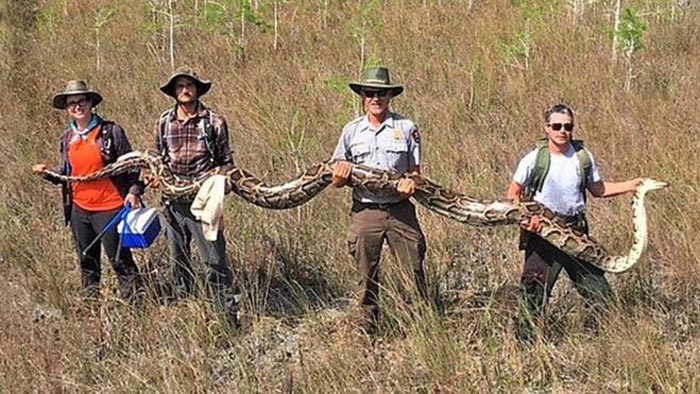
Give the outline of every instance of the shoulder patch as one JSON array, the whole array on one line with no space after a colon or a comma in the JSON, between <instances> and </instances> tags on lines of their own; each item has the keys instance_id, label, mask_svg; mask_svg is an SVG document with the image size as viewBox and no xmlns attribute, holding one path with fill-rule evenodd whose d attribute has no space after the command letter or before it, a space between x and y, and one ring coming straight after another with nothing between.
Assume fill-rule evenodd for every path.
<instances>
[{"instance_id":1,"label":"shoulder patch","mask_svg":"<svg viewBox=\"0 0 700 394\"><path fill-rule=\"evenodd\" d=\"M420 143L421 136L420 132L418 128L414 128L414 129L411 134L413 141L418 144Z\"/></svg>"}]
</instances>

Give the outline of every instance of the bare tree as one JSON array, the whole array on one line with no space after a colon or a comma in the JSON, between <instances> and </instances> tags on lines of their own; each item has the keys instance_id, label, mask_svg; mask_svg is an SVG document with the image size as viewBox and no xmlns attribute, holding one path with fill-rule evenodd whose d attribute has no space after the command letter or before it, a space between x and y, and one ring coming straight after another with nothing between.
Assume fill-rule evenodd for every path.
<instances>
[{"instance_id":1,"label":"bare tree","mask_svg":"<svg viewBox=\"0 0 700 394\"><path fill-rule=\"evenodd\" d=\"M110 20L114 12L114 9L108 8L102 8L97 11L95 15L94 32L95 30L95 43L96 71L100 73L102 64L101 59L101 33L102 29Z\"/></svg>"},{"instance_id":2,"label":"bare tree","mask_svg":"<svg viewBox=\"0 0 700 394\"><path fill-rule=\"evenodd\" d=\"M616 3L614 11L614 22L613 33L612 48L611 63L614 64L617 62L617 51L619 38L620 20L621 4L621 0L616 0Z\"/></svg>"},{"instance_id":3,"label":"bare tree","mask_svg":"<svg viewBox=\"0 0 700 394\"><path fill-rule=\"evenodd\" d=\"M278 0L274 0L273 8L273 27L274 31L273 46L274 51L277 51L278 45L278 37L279 15L279 2Z\"/></svg>"},{"instance_id":4,"label":"bare tree","mask_svg":"<svg viewBox=\"0 0 700 394\"><path fill-rule=\"evenodd\" d=\"M176 45L176 30L178 27L179 18L177 14L176 3L177 0L149 0L148 3L150 9L152 34L151 41L148 46L156 61L163 62L166 57L168 59L172 69L175 69Z\"/></svg>"},{"instance_id":5,"label":"bare tree","mask_svg":"<svg viewBox=\"0 0 700 394\"><path fill-rule=\"evenodd\" d=\"M168 0L168 5L169 27L169 49L171 69L175 69L175 26L176 22L175 5L176 0Z\"/></svg>"},{"instance_id":6,"label":"bare tree","mask_svg":"<svg viewBox=\"0 0 700 394\"><path fill-rule=\"evenodd\" d=\"M571 13L572 17L572 24L575 25L582 23L585 6L585 0L570 0Z\"/></svg>"},{"instance_id":7,"label":"bare tree","mask_svg":"<svg viewBox=\"0 0 700 394\"><path fill-rule=\"evenodd\" d=\"M250 0L241 0L240 22L240 26L239 47L241 51L241 59L245 60L246 36L245 37L246 29L246 16L249 10L250 6Z\"/></svg>"}]
</instances>

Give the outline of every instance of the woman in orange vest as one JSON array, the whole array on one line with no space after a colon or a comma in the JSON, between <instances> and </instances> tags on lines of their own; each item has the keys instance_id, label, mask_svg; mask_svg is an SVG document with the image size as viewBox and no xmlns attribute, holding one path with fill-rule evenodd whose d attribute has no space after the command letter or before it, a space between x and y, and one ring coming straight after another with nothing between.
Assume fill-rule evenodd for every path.
<instances>
[{"instance_id":1,"label":"woman in orange vest","mask_svg":"<svg viewBox=\"0 0 700 394\"><path fill-rule=\"evenodd\" d=\"M123 207L125 202L138 207L143 186L138 182L139 172L133 172L105 179L100 179L85 183L68 184L52 177L46 173L47 165L35 164L32 171L53 183L62 185L65 218L73 233L80 264L83 294L90 299L97 299L100 291L101 265L100 247L96 245L87 250L88 246ZM53 96L53 107L67 112L71 119L61 138L61 165L55 172L65 175L82 176L101 169L132 149L123 128L116 123L102 119L93 110L103 99L100 94L89 89L84 81L68 81L66 90ZM115 226L102 235L101 242L119 281L121 296L133 304L142 298L140 274L129 249L123 248L117 253L119 246L119 237Z\"/></svg>"}]
</instances>

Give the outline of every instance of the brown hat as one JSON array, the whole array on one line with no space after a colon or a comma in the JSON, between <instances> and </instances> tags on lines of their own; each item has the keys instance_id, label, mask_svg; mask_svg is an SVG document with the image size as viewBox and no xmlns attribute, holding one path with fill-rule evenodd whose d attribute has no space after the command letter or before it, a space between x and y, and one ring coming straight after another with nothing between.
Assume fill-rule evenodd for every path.
<instances>
[{"instance_id":1,"label":"brown hat","mask_svg":"<svg viewBox=\"0 0 700 394\"><path fill-rule=\"evenodd\" d=\"M103 97L98 93L92 90L88 89L86 82L82 80L71 80L67 83L65 91L57 94L53 98L52 103L54 108L61 109L67 109L67 99L69 96L80 95L85 95L90 99L93 107L96 106L103 101Z\"/></svg>"},{"instance_id":2,"label":"brown hat","mask_svg":"<svg viewBox=\"0 0 700 394\"><path fill-rule=\"evenodd\" d=\"M200 79L196 73L191 69L183 67L178 69L169 79L166 83L160 86L160 90L167 95L176 98L175 91L175 80L179 77L186 77L190 78L194 81L197 88L197 93L198 97L200 97L207 93L210 89L212 84L211 81L205 80Z\"/></svg>"},{"instance_id":3,"label":"brown hat","mask_svg":"<svg viewBox=\"0 0 700 394\"><path fill-rule=\"evenodd\" d=\"M368 68L363 72L362 81L350 83L349 86L353 91L359 95L362 95L362 90L366 88L375 89L388 89L391 93L392 97L396 97L402 93L404 89L401 85L392 84L390 79L389 70L385 67L371 67L373 68Z\"/></svg>"}]
</instances>

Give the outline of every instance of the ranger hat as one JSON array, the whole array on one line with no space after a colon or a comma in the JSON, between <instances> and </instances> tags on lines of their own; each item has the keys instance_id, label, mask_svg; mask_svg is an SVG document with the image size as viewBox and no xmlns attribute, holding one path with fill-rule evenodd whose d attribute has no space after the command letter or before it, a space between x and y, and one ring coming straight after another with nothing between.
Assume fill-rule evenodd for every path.
<instances>
[{"instance_id":1,"label":"ranger hat","mask_svg":"<svg viewBox=\"0 0 700 394\"><path fill-rule=\"evenodd\" d=\"M393 97L400 95L404 90L403 86L394 84L391 83L389 71L386 67L371 67L373 68L368 68L363 72L362 81L350 83L349 86L353 91L359 95L362 95L362 90L369 88L370 89L388 89Z\"/></svg>"},{"instance_id":2,"label":"ranger hat","mask_svg":"<svg viewBox=\"0 0 700 394\"><path fill-rule=\"evenodd\" d=\"M98 93L92 90L88 89L86 82L82 80L71 80L67 83L65 91L57 94L53 97L52 102L53 107L59 109L67 109L67 99L69 96L80 95L85 95L90 99L93 107L96 106L103 101L103 97Z\"/></svg>"},{"instance_id":3,"label":"ranger hat","mask_svg":"<svg viewBox=\"0 0 700 394\"><path fill-rule=\"evenodd\" d=\"M166 83L160 86L160 90L167 95L176 98L175 91L175 80L179 77L186 77L191 78L194 82L197 88L197 93L198 97L200 97L207 93L210 89L212 84L211 81L205 80L200 79L198 75L192 69L186 68L179 68L168 80Z\"/></svg>"}]
</instances>

